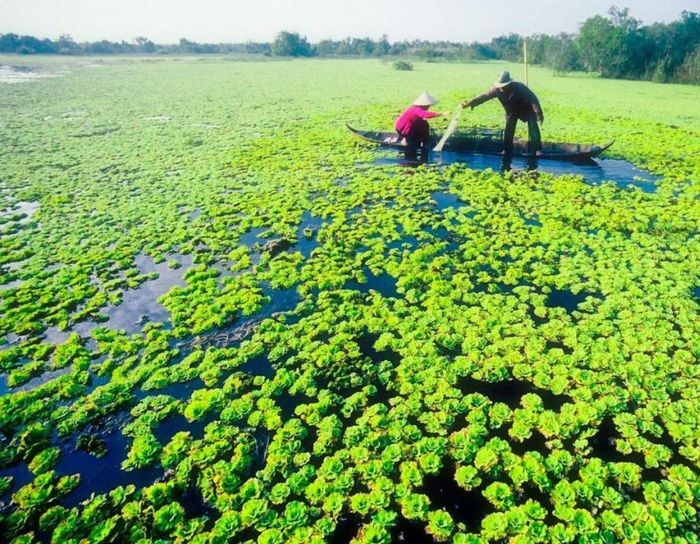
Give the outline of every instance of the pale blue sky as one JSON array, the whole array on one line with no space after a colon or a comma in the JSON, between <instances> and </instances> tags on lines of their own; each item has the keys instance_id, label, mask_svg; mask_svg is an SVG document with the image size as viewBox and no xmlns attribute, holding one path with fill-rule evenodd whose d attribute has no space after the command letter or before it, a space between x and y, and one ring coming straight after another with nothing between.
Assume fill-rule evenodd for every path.
<instances>
[{"instance_id":1,"label":"pale blue sky","mask_svg":"<svg viewBox=\"0 0 700 544\"><path fill-rule=\"evenodd\" d=\"M605 13L612 4L630 8L632 15L646 23L675 20L683 10L700 11L700 0L578 0L213 0L0 0L0 33L12 32L54 38L63 33L71 34L77 41L93 41L102 39L131 41L135 36L146 36L159 43L174 43L182 37L201 42L243 42L248 40L269 41L281 29L300 32L314 42L324 38L340 39L347 36L379 38L385 32L390 41L418 39L464 41L487 40L497 35L513 32L522 34L572 32L589 16Z\"/></svg>"}]
</instances>

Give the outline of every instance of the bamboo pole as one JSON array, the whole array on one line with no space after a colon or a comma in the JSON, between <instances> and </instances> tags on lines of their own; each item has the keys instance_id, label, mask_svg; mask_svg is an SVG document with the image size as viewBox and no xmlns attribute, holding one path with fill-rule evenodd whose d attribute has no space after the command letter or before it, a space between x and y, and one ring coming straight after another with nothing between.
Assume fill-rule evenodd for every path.
<instances>
[{"instance_id":1,"label":"bamboo pole","mask_svg":"<svg viewBox=\"0 0 700 544\"><path fill-rule=\"evenodd\" d=\"M525 84L529 86L528 67L528 56L527 41L525 38L523 45L524 68L525 70Z\"/></svg>"}]
</instances>

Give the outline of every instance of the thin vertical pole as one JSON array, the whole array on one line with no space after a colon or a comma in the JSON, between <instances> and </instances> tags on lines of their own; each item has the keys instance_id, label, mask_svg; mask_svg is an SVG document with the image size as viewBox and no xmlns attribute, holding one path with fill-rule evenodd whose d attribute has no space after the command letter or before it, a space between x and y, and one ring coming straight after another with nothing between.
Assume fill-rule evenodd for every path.
<instances>
[{"instance_id":1,"label":"thin vertical pole","mask_svg":"<svg viewBox=\"0 0 700 544\"><path fill-rule=\"evenodd\" d=\"M523 46L524 63L525 73L525 84L529 86L528 67L528 56L527 41L525 38Z\"/></svg>"}]
</instances>

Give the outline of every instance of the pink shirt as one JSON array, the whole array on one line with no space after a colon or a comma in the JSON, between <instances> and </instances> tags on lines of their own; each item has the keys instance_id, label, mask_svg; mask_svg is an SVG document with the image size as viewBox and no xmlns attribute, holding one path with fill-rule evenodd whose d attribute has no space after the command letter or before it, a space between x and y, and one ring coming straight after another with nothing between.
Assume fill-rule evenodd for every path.
<instances>
[{"instance_id":1,"label":"pink shirt","mask_svg":"<svg viewBox=\"0 0 700 544\"><path fill-rule=\"evenodd\" d=\"M430 119L439 116L437 112L432 112L421 107L412 105L402 113L395 123L396 130L402 135L407 135L410 131L414 124L419 119Z\"/></svg>"}]
</instances>

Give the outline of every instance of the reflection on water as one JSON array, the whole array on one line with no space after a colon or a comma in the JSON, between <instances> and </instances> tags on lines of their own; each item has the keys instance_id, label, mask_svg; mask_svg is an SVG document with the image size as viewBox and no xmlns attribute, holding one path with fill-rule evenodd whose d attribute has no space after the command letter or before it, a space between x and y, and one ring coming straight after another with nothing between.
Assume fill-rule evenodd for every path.
<instances>
[{"instance_id":1,"label":"reflection on water","mask_svg":"<svg viewBox=\"0 0 700 544\"><path fill-rule=\"evenodd\" d=\"M135 289L128 289L124 291L121 302L116 305L109 305L99 312L109 318L102 324L90 319L76 323L67 331L62 331L55 327L48 328L45 332L46 341L55 345L64 343L72 332L76 332L82 337L89 337L93 329L99 325L116 330L123 330L128 334L133 334L141 331L146 322L169 322L170 314L157 300L174 286L185 286L184 273L193 265L193 256L177 254L169 257L167 261L155 263L149 255L139 254L134 260L141 273L146 274L154 272L159 274L157 278L145 281ZM180 266L174 269L169 266L168 261L176 261Z\"/></svg>"},{"instance_id":2,"label":"reflection on water","mask_svg":"<svg viewBox=\"0 0 700 544\"><path fill-rule=\"evenodd\" d=\"M184 286L185 282L183 278L185 271L192 266L192 255L177 255L168 259L177 261L181 266L176 269L170 268L167 261L155 264L150 256L140 254L135 259L136 265L143 274L154 272L159 274L158 278L144 282L137 288L124 291L121 303L115 306L111 306L102 312L110 318L102 325L116 330L123 329L129 334L139 332L146 321L159 322L168 322L171 314L158 302L159 297L165 294L174 286ZM83 334L87 333L86 327L91 328L86 323L82 326L76 325L75 330Z\"/></svg>"},{"instance_id":3,"label":"reflection on water","mask_svg":"<svg viewBox=\"0 0 700 544\"><path fill-rule=\"evenodd\" d=\"M433 153L427 165L443 166L453 164L462 164L474 170L515 171L537 171L557 175L575 175L582 176L585 182L594 185L610 181L623 188L630 187L636 187L647 193L655 192L657 183L662 178L640 168L627 161L614 159L591 159L579 161L539 160L534 158L510 157L469 153L449 152L445 151L441 153ZM398 165L403 166L417 166L422 163L404 160L402 154L392 157L386 156L376 159L372 164L376 166Z\"/></svg>"},{"instance_id":4,"label":"reflection on water","mask_svg":"<svg viewBox=\"0 0 700 544\"><path fill-rule=\"evenodd\" d=\"M43 78L52 77L56 77L55 74L43 73L38 73L35 68L26 66L14 66L3 64L0 67L0 84L12 84L28 82Z\"/></svg>"}]
</instances>

